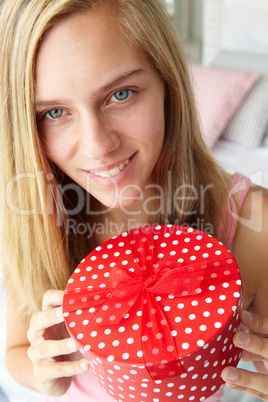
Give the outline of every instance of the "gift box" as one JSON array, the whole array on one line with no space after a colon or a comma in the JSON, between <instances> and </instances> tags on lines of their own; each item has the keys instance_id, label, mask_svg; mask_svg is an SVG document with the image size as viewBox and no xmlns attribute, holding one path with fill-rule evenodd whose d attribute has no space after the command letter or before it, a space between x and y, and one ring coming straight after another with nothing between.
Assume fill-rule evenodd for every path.
<instances>
[{"instance_id":1,"label":"gift box","mask_svg":"<svg viewBox=\"0 0 268 402\"><path fill-rule=\"evenodd\" d=\"M222 243L210 235L192 228L173 225L157 225L144 227L123 233L103 243L84 258L69 279L64 295L63 310L66 326L89 364L98 381L107 393L116 400L122 402L135 400L140 401L203 401L217 391L223 383L220 375L225 365L237 366L242 351L233 344L232 339L240 324L240 316L242 301L241 280L238 267L234 258Z\"/></svg>"}]
</instances>

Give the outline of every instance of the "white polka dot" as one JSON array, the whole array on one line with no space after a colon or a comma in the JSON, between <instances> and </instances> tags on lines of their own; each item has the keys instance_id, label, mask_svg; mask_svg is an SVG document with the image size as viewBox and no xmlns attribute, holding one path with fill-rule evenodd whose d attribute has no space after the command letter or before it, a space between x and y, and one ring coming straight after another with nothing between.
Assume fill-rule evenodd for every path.
<instances>
[{"instance_id":1,"label":"white polka dot","mask_svg":"<svg viewBox=\"0 0 268 402\"><path fill-rule=\"evenodd\" d=\"M218 309L217 313L218 311L218 314L224 314L225 312L226 311L222 308Z\"/></svg>"},{"instance_id":2,"label":"white polka dot","mask_svg":"<svg viewBox=\"0 0 268 402\"><path fill-rule=\"evenodd\" d=\"M128 344L133 344L134 343L134 339L132 338L128 338L127 341Z\"/></svg>"},{"instance_id":3,"label":"white polka dot","mask_svg":"<svg viewBox=\"0 0 268 402\"><path fill-rule=\"evenodd\" d=\"M201 325L200 327L200 331L206 331L207 330L207 326L205 325Z\"/></svg>"},{"instance_id":4,"label":"white polka dot","mask_svg":"<svg viewBox=\"0 0 268 402\"><path fill-rule=\"evenodd\" d=\"M186 334L188 334L192 333L192 328L186 328L185 331Z\"/></svg>"},{"instance_id":5,"label":"white polka dot","mask_svg":"<svg viewBox=\"0 0 268 402\"><path fill-rule=\"evenodd\" d=\"M185 350L187 350L188 349L190 345L189 344L185 342L185 343L182 344L182 348Z\"/></svg>"},{"instance_id":6,"label":"white polka dot","mask_svg":"<svg viewBox=\"0 0 268 402\"><path fill-rule=\"evenodd\" d=\"M127 353L123 353L122 358L124 360L130 359L129 358L129 354Z\"/></svg>"},{"instance_id":7,"label":"white polka dot","mask_svg":"<svg viewBox=\"0 0 268 402\"><path fill-rule=\"evenodd\" d=\"M114 347L115 345L115 347L119 345L120 342L118 340L114 340L112 343Z\"/></svg>"},{"instance_id":8,"label":"white polka dot","mask_svg":"<svg viewBox=\"0 0 268 402\"><path fill-rule=\"evenodd\" d=\"M102 342L100 344L99 342L98 348L101 349L105 348L105 344L106 343Z\"/></svg>"},{"instance_id":9,"label":"white polka dot","mask_svg":"<svg viewBox=\"0 0 268 402\"><path fill-rule=\"evenodd\" d=\"M204 340L199 340L198 339L197 344L199 347L203 347L205 343Z\"/></svg>"}]
</instances>

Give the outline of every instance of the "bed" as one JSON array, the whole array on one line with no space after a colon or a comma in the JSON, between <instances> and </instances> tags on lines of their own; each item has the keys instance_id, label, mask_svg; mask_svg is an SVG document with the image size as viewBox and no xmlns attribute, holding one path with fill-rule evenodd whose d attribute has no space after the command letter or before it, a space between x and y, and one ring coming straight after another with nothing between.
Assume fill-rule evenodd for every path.
<instances>
[{"instance_id":1,"label":"bed","mask_svg":"<svg viewBox=\"0 0 268 402\"><path fill-rule=\"evenodd\" d=\"M238 171L250 177L253 183L268 187L268 30L267 26L268 16L268 0L210 0L203 0L203 25L202 40L203 56L201 65L192 65L192 77L205 141L216 159L225 169L231 173ZM20 386L10 376L5 366L4 361L6 315L4 293L0 289L0 402L42 402L45 398ZM255 402L256 399L226 389L224 398L224 402Z\"/></svg>"}]
</instances>

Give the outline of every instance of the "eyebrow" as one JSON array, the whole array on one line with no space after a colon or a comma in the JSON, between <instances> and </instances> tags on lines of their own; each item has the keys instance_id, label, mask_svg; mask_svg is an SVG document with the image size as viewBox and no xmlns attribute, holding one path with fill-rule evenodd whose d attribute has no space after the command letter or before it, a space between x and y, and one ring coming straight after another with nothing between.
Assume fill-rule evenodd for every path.
<instances>
[{"instance_id":1,"label":"eyebrow","mask_svg":"<svg viewBox=\"0 0 268 402\"><path fill-rule=\"evenodd\" d=\"M93 91L93 97L97 97L98 96L102 93L108 92L108 91L121 84L129 79L133 77L138 76L145 74L145 70L143 68L139 68L125 73L121 75L114 80L103 86ZM36 102L35 104L35 108L48 107L52 106L56 104L62 104L67 103L71 104L73 102L69 99L63 98L58 98L54 99L42 100Z\"/></svg>"}]
</instances>

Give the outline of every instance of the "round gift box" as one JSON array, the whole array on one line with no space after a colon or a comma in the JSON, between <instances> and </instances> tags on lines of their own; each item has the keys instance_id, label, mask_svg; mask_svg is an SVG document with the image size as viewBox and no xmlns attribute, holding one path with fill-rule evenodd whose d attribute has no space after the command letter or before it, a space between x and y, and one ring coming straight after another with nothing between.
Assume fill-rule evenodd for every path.
<instances>
[{"instance_id":1,"label":"round gift box","mask_svg":"<svg viewBox=\"0 0 268 402\"><path fill-rule=\"evenodd\" d=\"M90 253L77 267L68 282L64 296L63 309L66 325L99 382L106 392L116 400L122 402L135 400L140 401L203 401L217 391L223 383L220 374L224 367L228 365L234 366L238 364L241 352L232 342L233 335L239 328L242 301L241 280L238 267L234 258L224 245L210 235L192 228L173 225L158 225L144 227L123 233L105 242Z\"/></svg>"}]
</instances>

